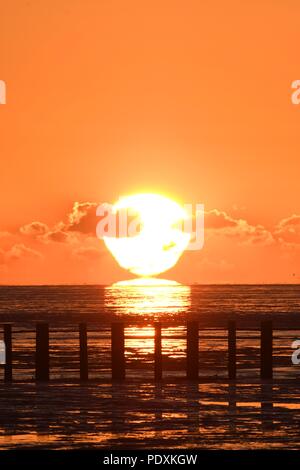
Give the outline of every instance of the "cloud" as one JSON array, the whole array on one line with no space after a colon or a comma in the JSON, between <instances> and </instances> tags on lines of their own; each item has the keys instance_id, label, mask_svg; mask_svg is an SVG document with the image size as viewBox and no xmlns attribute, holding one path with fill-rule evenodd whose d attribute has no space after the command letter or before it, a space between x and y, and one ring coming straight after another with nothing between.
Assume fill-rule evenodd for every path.
<instances>
[{"instance_id":1,"label":"cloud","mask_svg":"<svg viewBox=\"0 0 300 470\"><path fill-rule=\"evenodd\" d=\"M98 203L92 202L85 202L83 203L75 202L73 206L72 210L68 215L68 223L66 227L70 231L76 231L81 233L90 234L95 234L97 221L96 210Z\"/></svg>"},{"instance_id":2,"label":"cloud","mask_svg":"<svg viewBox=\"0 0 300 470\"><path fill-rule=\"evenodd\" d=\"M51 242L66 243L72 243L76 237L76 233L70 233L68 232L68 228L63 222L59 222L50 229L44 234L39 238L43 241L47 243Z\"/></svg>"},{"instance_id":3,"label":"cloud","mask_svg":"<svg viewBox=\"0 0 300 470\"><path fill-rule=\"evenodd\" d=\"M108 254L101 241L97 238L96 229L99 219L96 213L98 202L75 202L61 219L52 224L48 224L35 220L23 225L16 231L0 232L0 275L4 281L22 282L24 275L24 265L27 260L26 278L36 282L42 279L46 282L66 281L83 282L87 279L93 282L99 277L103 283L119 269ZM289 276L289 272L296 272L300 253L300 215L294 214L284 218L271 228L260 224L251 223L244 215L237 214L234 210L228 212L216 208L206 211L204 220L205 238L204 249L199 255L200 263L194 263L194 275L210 282L217 280L221 282L237 281L241 278L247 282L252 279L249 273L253 261L256 271L261 274L256 265L264 265L265 280L271 278L277 267L286 263L282 276ZM187 253L186 260L190 259Z\"/></svg>"},{"instance_id":4,"label":"cloud","mask_svg":"<svg viewBox=\"0 0 300 470\"><path fill-rule=\"evenodd\" d=\"M92 260L98 259L102 257L104 253L98 248L92 247L79 247L73 251L73 254L78 257Z\"/></svg>"},{"instance_id":5,"label":"cloud","mask_svg":"<svg viewBox=\"0 0 300 470\"><path fill-rule=\"evenodd\" d=\"M300 215L293 214L292 216L282 219L278 224L275 229L274 234L275 238L282 244L293 245L300 245Z\"/></svg>"},{"instance_id":6,"label":"cloud","mask_svg":"<svg viewBox=\"0 0 300 470\"><path fill-rule=\"evenodd\" d=\"M35 221L20 227L20 231L23 235L36 236L40 236L45 234L49 231L49 227L45 224L41 222Z\"/></svg>"},{"instance_id":7,"label":"cloud","mask_svg":"<svg viewBox=\"0 0 300 470\"><path fill-rule=\"evenodd\" d=\"M282 220L279 224L281 227L285 227L300 226L300 215L297 215L295 214L291 216Z\"/></svg>"},{"instance_id":8,"label":"cloud","mask_svg":"<svg viewBox=\"0 0 300 470\"><path fill-rule=\"evenodd\" d=\"M223 211L220 211L216 209L215 209L205 212L205 228L212 229L220 229L232 227L236 227L238 224L238 220L236 220L231 217Z\"/></svg>"},{"instance_id":9,"label":"cloud","mask_svg":"<svg viewBox=\"0 0 300 470\"><path fill-rule=\"evenodd\" d=\"M240 242L245 243L268 245L274 243L274 239L272 233L263 226L261 225L251 225L244 219L236 219L227 214L226 212L213 209L205 213L204 230L208 230L213 231L213 233L233 238L237 238Z\"/></svg>"},{"instance_id":10,"label":"cloud","mask_svg":"<svg viewBox=\"0 0 300 470\"><path fill-rule=\"evenodd\" d=\"M60 221L51 228L47 225L41 222L37 221L32 222L25 225L21 226L19 230L22 235L29 236L43 242L73 243L76 239L76 233L86 235L96 234L96 226L97 222L96 209L99 203L89 202L74 202L72 209L66 216L66 221Z\"/></svg>"},{"instance_id":11,"label":"cloud","mask_svg":"<svg viewBox=\"0 0 300 470\"><path fill-rule=\"evenodd\" d=\"M8 264L9 262L19 260L24 257L39 258L39 259L43 257L41 253L21 243L20 244L16 244L11 247L7 250L0 249L0 264Z\"/></svg>"},{"instance_id":12,"label":"cloud","mask_svg":"<svg viewBox=\"0 0 300 470\"><path fill-rule=\"evenodd\" d=\"M96 238L96 228L98 220L96 214L97 202L75 202L71 210L66 216L66 221L60 221L52 227L48 227L46 224L36 221L26 224L19 229L22 235L30 236L42 242L47 243L53 242L70 244L83 243L86 237ZM211 235L235 238L241 243L245 244L249 243L266 245L274 243L274 238L271 232L261 225L251 225L245 219L235 218L223 211L217 209L213 209L205 212L205 231ZM281 225L276 231L287 229L283 227L289 221L296 225L300 218L299 216L293 216L292 218L283 220Z\"/></svg>"},{"instance_id":13,"label":"cloud","mask_svg":"<svg viewBox=\"0 0 300 470\"><path fill-rule=\"evenodd\" d=\"M64 243L69 241L69 234L66 232L59 230L53 230L55 231L50 231L42 238L47 241L52 241L57 242Z\"/></svg>"},{"instance_id":14,"label":"cloud","mask_svg":"<svg viewBox=\"0 0 300 470\"><path fill-rule=\"evenodd\" d=\"M21 234L36 240L47 243L52 241L57 242L68 242L68 234L65 230L66 228L65 224L61 222L57 224L51 229L45 224L41 222L35 221L22 226L19 230Z\"/></svg>"},{"instance_id":15,"label":"cloud","mask_svg":"<svg viewBox=\"0 0 300 470\"><path fill-rule=\"evenodd\" d=\"M300 245L300 215L294 214L281 220L272 230L268 230L262 224L253 225L245 219L234 217L224 211L217 209L212 209L205 212L205 222L204 227L207 238L222 236L237 240L241 244L264 245L269 245L277 243L283 247ZM30 237L44 243L61 243L71 245L84 245L86 238L96 239L96 228L98 221L96 214L98 203L94 202L74 202L72 209L66 215L65 220L58 222L51 227L44 223L38 221L34 221L20 227L19 232L22 236ZM0 239L6 237L10 234L6 232L0 232ZM94 254L97 256L97 247ZM88 256L89 248L88 249L86 256Z\"/></svg>"}]
</instances>

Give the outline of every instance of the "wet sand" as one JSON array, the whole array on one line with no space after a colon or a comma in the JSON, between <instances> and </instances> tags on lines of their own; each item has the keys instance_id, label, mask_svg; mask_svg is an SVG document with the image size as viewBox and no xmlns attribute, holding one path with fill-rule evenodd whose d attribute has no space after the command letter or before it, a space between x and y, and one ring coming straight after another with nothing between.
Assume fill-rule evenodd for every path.
<instances>
[{"instance_id":1,"label":"wet sand","mask_svg":"<svg viewBox=\"0 0 300 470\"><path fill-rule=\"evenodd\" d=\"M0 449L33 448L62 449L85 448L133 449L146 448L183 448L222 449L299 449L300 403L300 384L295 381L279 381L271 383L261 383L260 381L232 383L193 383L180 380L158 384L133 380L122 383L109 383L94 381L84 384L54 381L47 384L24 383L0 384Z\"/></svg>"}]
</instances>

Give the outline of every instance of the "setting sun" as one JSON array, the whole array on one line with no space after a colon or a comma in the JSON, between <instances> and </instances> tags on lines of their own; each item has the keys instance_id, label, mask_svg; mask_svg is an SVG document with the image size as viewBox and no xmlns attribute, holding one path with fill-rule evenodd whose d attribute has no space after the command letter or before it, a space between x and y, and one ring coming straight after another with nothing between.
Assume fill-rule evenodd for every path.
<instances>
[{"instance_id":1,"label":"setting sun","mask_svg":"<svg viewBox=\"0 0 300 470\"><path fill-rule=\"evenodd\" d=\"M120 211L126 210L136 214L139 222L139 231L130 236L122 237L104 237L105 244L118 262L120 266L139 276L152 276L163 272L175 265L190 241L190 234L182 230L182 223L187 217L186 211L176 202L160 195L154 194L138 194L121 198L113 207L113 213L116 214Z\"/></svg>"}]
</instances>

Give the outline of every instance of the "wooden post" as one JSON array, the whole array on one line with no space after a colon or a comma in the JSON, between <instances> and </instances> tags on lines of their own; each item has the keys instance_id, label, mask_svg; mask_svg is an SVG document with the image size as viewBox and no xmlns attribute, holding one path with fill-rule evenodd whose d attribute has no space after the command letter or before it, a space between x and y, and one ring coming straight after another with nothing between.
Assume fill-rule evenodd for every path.
<instances>
[{"instance_id":1,"label":"wooden post","mask_svg":"<svg viewBox=\"0 0 300 470\"><path fill-rule=\"evenodd\" d=\"M117 323L112 323L111 330L111 358L112 376L112 380L121 380L125 379L125 346L124 323L119 322L115 322Z\"/></svg>"},{"instance_id":2,"label":"wooden post","mask_svg":"<svg viewBox=\"0 0 300 470\"><path fill-rule=\"evenodd\" d=\"M162 355L161 334L161 325L158 321L156 324L155 322L155 328L154 349L154 375L155 381L159 381L162 380Z\"/></svg>"},{"instance_id":3,"label":"wooden post","mask_svg":"<svg viewBox=\"0 0 300 470\"><path fill-rule=\"evenodd\" d=\"M231 320L229 321L228 322L228 376L229 380L235 380L236 378L236 322Z\"/></svg>"},{"instance_id":4,"label":"wooden post","mask_svg":"<svg viewBox=\"0 0 300 470\"><path fill-rule=\"evenodd\" d=\"M198 355L199 355L198 346L199 337L198 330L198 321L187 321L187 356L186 361L187 359L186 368L187 378L193 380L198 379L199 360Z\"/></svg>"},{"instance_id":5,"label":"wooden post","mask_svg":"<svg viewBox=\"0 0 300 470\"><path fill-rule=\"evenodd\" d=\"M5 324L4 327L4 333L5 355L4 376L4 381L7 382L11 382L12 380L12 329L10 324Z\"/></svg>"},{"instance_id":6,"label":"wooden post","mask_svg":"<svg viewBox=\"0 0 300 470\"><path fill-rule=\"evenodd\" d=\"M88 379L88 357L87 336L87 327L86 323L80 323L79 326L79 331L80 353L80 381L87 381Z\"/></svg>"},{"instance_id":7,"label":"wooden post","mask_svg":"<svg viewBox=\"0 0 300 470\"><path fill-rule=\"evenodd\" d=\"M272 351L273 347L272 342L273 337L272 326L272 320L263 320L261 323L261 355L260 359L261 365L261 372L260 370L261 379L272 379L273 375L273 362Z\"/></svg>"},{"instance_id":8,"label":"wooden post","mask_svg":"<svg viewBox=\"0 0 300 470\"><path fill-rule=\"evenodd\" d=\"M36 326L36 381L49 381L49 327L48 323L37 323Z\"/></svg>"}]
</instances>

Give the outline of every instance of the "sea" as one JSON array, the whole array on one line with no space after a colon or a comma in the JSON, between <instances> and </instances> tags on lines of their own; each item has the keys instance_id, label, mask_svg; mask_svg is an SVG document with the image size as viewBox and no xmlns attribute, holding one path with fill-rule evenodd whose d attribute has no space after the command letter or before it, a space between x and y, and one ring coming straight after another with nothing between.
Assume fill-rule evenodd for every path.
<instances>
[{"instance_id":1,"label":"sea","mask_svg":"<svg viewBox=\"0 0 300 470\"><path fill-rule=\"evenodd\" d=\"M197 285L187 286L170 284L145 286L115 284L111 286L0 286L0 309L1 323L10 322L12 326L13 366L13 383L3 382L3 368L0 367L0 449L32 448L61 449L101 448L106 449L188 448L219 449L299 449L300 401L300 365L292 364L293 342L300 337L300 285ZM36 322L48 322L50 334L50 383L35 383L35 334ZM111 382L111 349L110 336L111 322L123 321L125 329L126 380L122 383ZM274 383L260 382L260 322L267 318L273 321L273 351ZM186 381L186 322L195 319L199 322L199 382ZM227 320L235 320L237 328L237 381L227 381ZM88 342L89 382L79 382L79 334L78 323L87 323ZM163 382L153 382L154 364L154 323L160 321L162 328Z\"/></svg>"},{"instance_id":2,"label":"sea","mask_svg":"<svg viewBox=\"0 0 300 470\"><path fill-rule=\"evenodd\" d=\"M300 337L300 285L195 285L187 286L174 283L157 285L125 285L116 283L110 286L93 285L35 286L0 286L0 313L1 323L11 322L13 328L14 374L16 379L29 379L34 377L35 322L45 321L49 323L50 333L50 361L52 378L62 379L78 377L79 359L78 324L86 321L88 333L90 378L110 378L110 330L112 322L121 321L125 323L127 375L141 374L146 378L153 374L154 333L153 322L161 321L162 327L163 366L165 375L182 376L185 372L185 361L186 343L185 330L187 321L196 319L199 323L199 348L200 376L227 376L227 320L235 320L237 328L238 372L241 376L259 373L260 322L264 319L272 319L274 331L274 371L282 377L297 377L300 369L291 363L292 342Z\"/></svg>"},{"instance_id":3,"label":"sea","mask_svg":"<svg viewBox=\"0 0 300 470\"><path fill-rule=\"evenodd\" d=\"M195 285L187 286L178 284L145 286L141 285L121 285L117 283L110 286L93 285L9 286L0 286L0 317L3 322L15 322L19 323L39 321L45 321L54 323L61 322L85 321L92 322L109 322L118 319L128 320L184 321L192 318L212 326L222 325L230 318L234 318L245 326L255 323L263 317L271 317L279 326L294 326L300 321L300 285Z\"/></svg>"}]
</instances>

